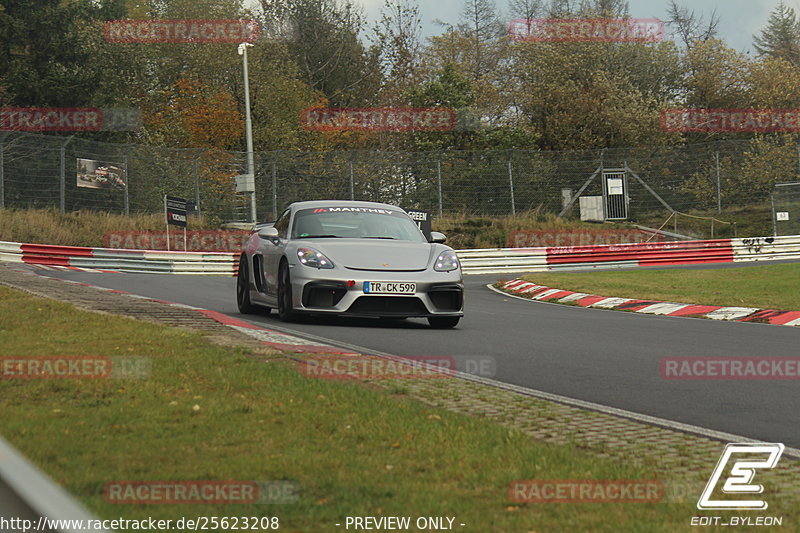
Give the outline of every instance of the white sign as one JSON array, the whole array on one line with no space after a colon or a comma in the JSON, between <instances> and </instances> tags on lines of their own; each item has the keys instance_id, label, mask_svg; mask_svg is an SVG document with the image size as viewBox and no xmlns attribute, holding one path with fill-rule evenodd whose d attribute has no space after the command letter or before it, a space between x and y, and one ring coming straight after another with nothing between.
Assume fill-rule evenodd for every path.
<instances>
[{"instance_id":1,"label":"white sign","mask_svg":"<svg viewBox=\"0 0 800 533\"><path fill-rule=\"evenodd\" d=\"M609 195L620 195L624 194L623 189L623 180L619 178L611 178L607 180L608 192Z\"/></svg>"},{"instance_id":2,"label":"white sign","mask_svg":"<svg viewBox=\"0 0 800 533\"><path fill-rule=\"evenodd\" d=\"M789 212L778 212L777 211L776 216L777 221L788 221L789 219Z\"/></svg>"},{"instance_id":3,"label":"white sign","mask_svg":"<svg viewBox=\"0 0 800 533\"><path fill-rule=\"evenodd\" d=\"M235 176L236 188L236 192L255 192L254 174L243 174Z\"/></svg>"}]
</instances>

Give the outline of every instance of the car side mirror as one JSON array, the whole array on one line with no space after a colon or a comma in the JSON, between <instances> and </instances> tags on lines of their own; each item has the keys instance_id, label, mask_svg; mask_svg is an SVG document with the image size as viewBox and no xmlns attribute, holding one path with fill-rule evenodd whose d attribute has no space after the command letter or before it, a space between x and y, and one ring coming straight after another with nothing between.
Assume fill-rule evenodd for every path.
<instances>
[{"instance_id":1,"label":"car side mirror","mask_svg":"<svg viewBox=\"0 0 800 533\"><path fill-rule=\"evenodd\" d=\"M446 240L446 236L443 234L439 232L432 231L431 234L430 242L433 243L444 243Z\"/></svg>"},{"instance_id":2,"label":"car side mirror","mask_svg":"<svg viewBox=\"0 0 800 533\"><path fill-rule=\"evenodd\" d=\"M279 237L279 232L275 227L271 226L261 228L258 232L258 236L262 239L273 241Z\"/></svg>"}]
</instances>

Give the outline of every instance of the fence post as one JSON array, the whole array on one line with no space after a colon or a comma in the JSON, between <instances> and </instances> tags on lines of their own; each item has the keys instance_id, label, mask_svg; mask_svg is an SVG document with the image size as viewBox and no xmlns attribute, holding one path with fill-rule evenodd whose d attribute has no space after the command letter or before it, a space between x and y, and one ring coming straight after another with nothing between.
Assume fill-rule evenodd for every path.
<instances>
[{"instance_id":1,"label":"fence post","mask_svg":"<svg viewBox=\"0 0 800 533\"><path fill-rule=\"evenodd\" d=\"M715 152L716 170L716 179L717 197L717 201L718 213L721 213L722 206L721 197L721 190L720 171L719 152L717 151Z\"/></svg>"},{"instance_id":2,"label":"fence post","mask_svg":"<svg viewBox=\"0 0 800 533\"><path fill-rule=\"evenodd\" d=\"M65 174L65 149L75 135L72 135L60 146L60 167L59 171L60 177L59 190L60 212L65 214L65 185L66 181Z\"/></svg>"},{"instance_id":3,"label":"fence post","mask_svg":"<svg viewBox=\"0 0 800 533\"><path fill-rule=\"evenodd\" d=\"M355 149L351 153L349 160L349 179L350 199L351 201L355 199L354 196L354 177L353 160L355 156Z\"/></svg>"},{"instance_id":4,"label":"fence post","mask_svg":"<svg viewBox=\"0 0 800 533\"><path fill-rule=\"evenodd\" d=\"M277 220L278 216L277 199L277 160L279 155L279 151L276 151L272 161L272 203L273 219Z\"/></svg>"},{"instance_id":5,"label":"fence post","mask_svg":"<svg viewBox=\"0 0 800 533\"><path fill-rule=\"evenodd\" d=\"M65 150L66 144L62 144L60 148L59 182L59 208L61 213L65 213Z\"/></svg>"},{"instance_id":6,"label":"fence post","mask_svg":"<svg viewBox=\"0 0 800 533\"><path fill-rule=\"evenodd\" d=\"M199 159L201 152L199 149L195 154L193 161L193 171L194 187L195 205L196 213L198 216L201 214L200 205L200 194L199 171Z\"/></svg>"},{"instance_id":7,"label":"fence post","mask_svg":"<svg viewBox=\"0 0 800 533\"><path fill-rule=\"evenodd\" d=\"M123 163L125 174L125 185L123 188L124 216L129 216L129 183L130 181L128 171L128 159L127 154L123 156Z\"/></svg>"},{"instance_id":8,"label":"fence post","mask_svg":"<svg viewBox=\"0 0 800 533\"><path fill-rule=\"evenodd\" d=\"M4 142L0 141L0 209L5 209L4 188ZM5 140L3 137L3 141Z\"/></svg>"},{"instance_id":9,"label":"fence post","mask_svg":"<svg viewBox=\"0 0 800 533\"><path fill-rule=\"evenodd\" d=\"M513 150L509 149L508 154L508 172L510 192L511 204L511 208L512 216L515 216L515 202L514 189L512 169L512 151Z\"/></svg>"},{"instance_id":10,"label":"fence post","mask_svg":"<svg viewBox=\"0 0 800 533\"><path fill-rule=\"evenodd\" d=\"M438 152L437 167L438 198L438 211L440 218L443 214L443 206L442 183L441 167L442 165L442 149L440 148Z\"/></svg>"},{"instance_id":11,"label":"fence post","mask_svg":"<svg viewBox=\"0 0 800 533\"><path fill-rule=\"evenodd\" d=\"M773 236L777 237L777 226L775 206L774 196L775 188L773 184L773 188L770 194L771 208L772 214Z\"/></svg>"}]
</instances>

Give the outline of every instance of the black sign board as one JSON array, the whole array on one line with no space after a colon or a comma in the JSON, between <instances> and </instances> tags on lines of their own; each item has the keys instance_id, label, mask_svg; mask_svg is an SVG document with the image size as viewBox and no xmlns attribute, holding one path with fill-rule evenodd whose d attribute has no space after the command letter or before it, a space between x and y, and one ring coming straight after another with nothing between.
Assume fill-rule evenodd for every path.
<instances>
[{"instance_id":1,"label":"black sign board","mask_svg":"<svg viewBox=\"0 0 800 533\"><path fill-rule=\"evenodd\" d=\"M165 195L165 211L167 224L179 226L185 228L187 225L187 200L182 198Z\"/></svg>"},{"instance_id":2,"label":"black sign board","mask_svg":"<svg viewBox=\"0 0 800 533\"><path fill-rule=\"evenodd\" d=\"M432 227L432 212L414 209L404 209L410 217L418 226L428 240L430 242Z\"/></svg>"}]
</instances>

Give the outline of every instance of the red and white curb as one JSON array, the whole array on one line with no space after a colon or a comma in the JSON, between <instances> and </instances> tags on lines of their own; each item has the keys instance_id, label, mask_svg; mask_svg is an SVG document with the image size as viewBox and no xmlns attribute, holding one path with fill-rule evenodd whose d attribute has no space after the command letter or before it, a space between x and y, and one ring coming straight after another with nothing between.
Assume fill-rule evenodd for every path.
<instances>
[{"instance_id":1,"label":"red and white curb","mask_svg":"<svg viewBox=\"0 0 800 533\"><path fill-rule=\"evenodd\" d=\"M551 288L520 279L514 279L501 285L500 289L504 292L527 299L560 303L569 303L583 307L629 311L646 314L677 317L698 317L721 320L744 322L763 322L776 325L800 326L800 311L791 311L745 307L730 307L675 303L658 301L608 297Z\"/></svg>"}]
</instances>

